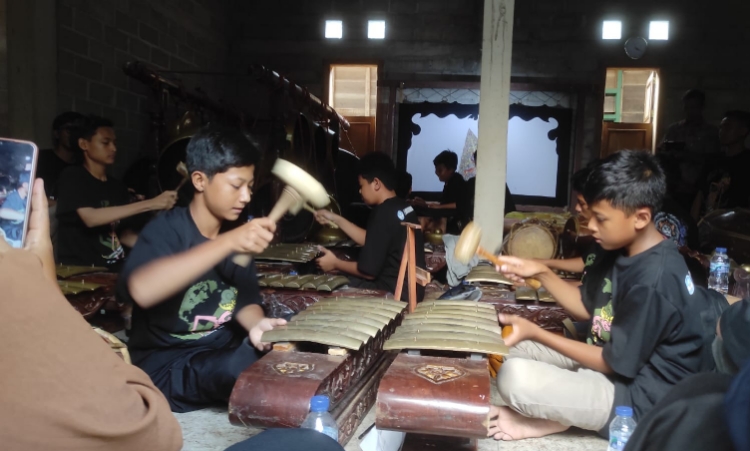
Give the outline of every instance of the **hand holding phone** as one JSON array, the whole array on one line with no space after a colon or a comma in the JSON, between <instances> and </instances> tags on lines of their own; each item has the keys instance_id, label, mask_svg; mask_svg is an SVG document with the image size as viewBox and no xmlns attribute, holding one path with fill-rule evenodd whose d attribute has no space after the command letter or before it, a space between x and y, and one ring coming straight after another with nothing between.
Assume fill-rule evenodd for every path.
<instances>
[{"instance_id":1,"label":"hand holding phone","mask_svg":"<svg viewBox=\"0 0 750 451\"><path fill-rule=\"evenodd\" d=\"M49 214L47 214L48 206L47 200L42 180L34 180L31 197L30 211L28 219L28 228L24 245L24 249L36 255L42 263L43 269L48 279L54 283L57 279L50 232ZM1 254L12 248L2 234L2 229L0 229L0 254Z\"/></svg>"},{"instance_id":2,"label":"hand holding phone","mask_svg":"<svg viewBox=\"0 0 750 451\"><path fill-rule=\"evenodd\" d=\"M0 234L8 244L15 248L22 248L25 242L27 233L32 195L31 194L38 156L38 147L32 142L0 138Z\"/></svg>"}]
</instances>

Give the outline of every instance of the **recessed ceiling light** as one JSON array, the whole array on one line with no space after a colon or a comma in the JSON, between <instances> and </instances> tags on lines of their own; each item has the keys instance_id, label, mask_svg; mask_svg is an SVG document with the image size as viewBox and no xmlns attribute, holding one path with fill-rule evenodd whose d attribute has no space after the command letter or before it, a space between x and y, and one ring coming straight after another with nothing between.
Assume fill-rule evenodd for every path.
<instances>
[{"instance_id":1,"label":"recessed ceiling light","mask_svg":"<svg viewBox=\"0 0 750 451\"><path fill-rule=\"evenodd\" d=\"M609 40L617 40L621 39L622 35L622 21L603 21L602 35L602 39Z\"/></svg>"},{"instance_id":2,"label":"recessed ceiling light","mask_svg":"<svg viewBox=\"0 0 750 451\"><path fill-rule=\"evenodd\" d=\"M649 31L649 40L669 40L669 21L651 21Z\"/></svg>"},{"instance_id":3,"label":"recessed ceiling light","mask_svg":"<svg viewBox=\"0 0 750 451\"><path fill-rule=\"evenodd\" d=\"M332 39L341 39L343 34L343 22L340 20L326 20L325 27L325 38Z\"/></svg>"},{"instance_id":4,"label":"recessed ceiling light","mask_svg":"<svg viewBox=\"0 0 750 451\"><path fill-rule=\"evenodd\" d=\"M368 20L368 39L384 39L385 35L385 20Z\"/></svg>"}]
</instances>

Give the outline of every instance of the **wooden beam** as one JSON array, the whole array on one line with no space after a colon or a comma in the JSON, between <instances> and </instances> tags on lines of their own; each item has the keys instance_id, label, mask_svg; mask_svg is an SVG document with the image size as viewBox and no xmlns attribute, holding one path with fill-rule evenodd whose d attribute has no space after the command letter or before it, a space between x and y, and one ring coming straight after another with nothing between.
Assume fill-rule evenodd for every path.
<instances>
[{"instance_id":1,"label":"wooden beam","mask_svg":"<svg viewBox=\"0 0 750 451\"><path fill-rule=\"evenodd\" d=\"M505 192L508 138L509 104L511 85L511 65L514 11L515 0L485 0L483 34L480 98L478 149L477 160L483 164L477 166L475 205L475 220L483 231L481 246L492 252L500 249L503 238Z\"/></svg>"}]
</instances>

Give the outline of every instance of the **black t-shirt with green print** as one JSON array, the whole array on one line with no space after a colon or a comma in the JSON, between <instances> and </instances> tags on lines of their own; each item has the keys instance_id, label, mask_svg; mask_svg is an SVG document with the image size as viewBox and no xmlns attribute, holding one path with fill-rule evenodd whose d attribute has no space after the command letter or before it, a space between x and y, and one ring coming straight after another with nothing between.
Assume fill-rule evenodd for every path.
<instances>
[{"instance_id":1,"label":"black t-shirt with green print","mask_svg":"<svg viewBox=\"0 0 750 451\"><path fill-rule=\"evenodd\" d=\"M131 335L128 346L135 351L134 356L142 355L139 351L172 348L180 350L204 346L212 341L214 332L233 325L232 318L236 312L248 305L262 303L254 263L245 268L235 264L227 257L169 299L147 310L135 305ZM192 218L188 208L177 208L160 214L144 228L126 263L118 284L118 296L123 300L132 301L128 287L128 282L134 270L157 259L179 254L208 241L200 232ZM239 329L242 334L248 333Z\"/></svg>"},{"instance_id":2,"label":"black t-shirt with green print","mask_svg":"<svg viewBox=\"0 0 750 451\"><path fill-rule=\"evenodd\" d=\"M617 252L605 252L604 256L597 255L592 266L601 276L595 298L588 298L588 284L594 282L591 271L584 281L583 292L586 306L592 318L587 341L603 348L603 359L614 372L609 377L615 385L614 406L631 406L634 410L634 416L637 422L680 380L701 370L703 337L701 321L701 303L683 258L672 241L665 240L636 256L629 257ZM606 435L606 428L600 432Z\"/></svg>"},{"instance_id":3,"label":"black t-shirt with green print","mask_svg":"<svg viewBox=\"0 0 750 451\"><path fill-rule=\"evenodd\" d=\"M584 257L585 267L582 277L581 294L583 303L592 318L587 328L586 343L601 346L609 339L609 326L601 321L602 317L611 319L612 282L612 269L618 252L606 251L598 244L594 243Z\"/></svg>"},{"instance_id":4,"label":"black t-shirt with green print","mask_svg":"<svg viewBox=\"0 0 750 451\"><path fill-rule=\"evenodd\" d=\"M104 181L97 179L82 166L78 165L66 168L58 178L57 189L58 197L56 211L58 222L57 251L57 259L61 264L91 266L104 266L117 271L125 256L125 252L119 241L118 234L120 230L128 228L128 220L119 221L97 227L87 227L76 210L83 208L100 208L126 205L129 201L129 193L124 184L111 177Z\"/></svg>"}]
</instances>

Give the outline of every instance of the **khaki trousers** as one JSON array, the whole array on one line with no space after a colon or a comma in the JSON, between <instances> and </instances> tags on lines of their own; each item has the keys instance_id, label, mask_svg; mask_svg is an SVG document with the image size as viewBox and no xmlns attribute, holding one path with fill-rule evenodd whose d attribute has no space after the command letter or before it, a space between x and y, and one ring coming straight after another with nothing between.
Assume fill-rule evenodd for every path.
<instances>
[{"instance_id":1,"label":"khaki trousers","mask_svg":"<svg viewBox=\"0 0 750 451\"><path fill-rule=\"evenodd\" d=\"M588 430L598 431L607 424L614 401L614 385L604 374L583 367L573 360L541 344L531 341L524 341L512 347L496 378L501 399L509 407L527 417L552 420L567 426L573 426Z\"/></svg>"}]
</instances>

